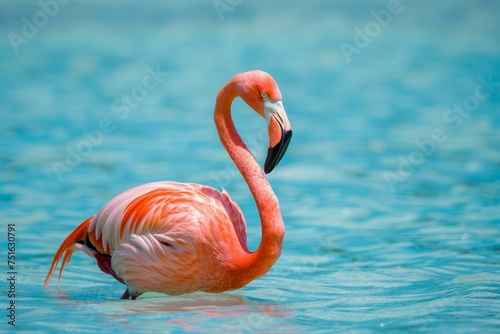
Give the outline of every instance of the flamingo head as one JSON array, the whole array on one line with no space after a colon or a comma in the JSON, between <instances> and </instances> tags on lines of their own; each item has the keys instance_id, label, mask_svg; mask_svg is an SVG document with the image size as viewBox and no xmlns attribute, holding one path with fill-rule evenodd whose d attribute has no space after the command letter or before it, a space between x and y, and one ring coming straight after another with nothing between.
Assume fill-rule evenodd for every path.
<instances>
[{"instance_id":1,"label":"flamingo head","mask_svg":"<svg viewBox=\"0 0 500 334\"><path fill-rule=\"evenodd\" d=\"M265 174L269 173L276 167L283 157L287 149L292 136L292 129L283 105L280 91L274 79L268 73L261 71L255 70L239 74L234 78L239 96L253 109L259 114L266 119L268 128L269 142L268 152L264 166Z\"/></svg>"}]
</instances>

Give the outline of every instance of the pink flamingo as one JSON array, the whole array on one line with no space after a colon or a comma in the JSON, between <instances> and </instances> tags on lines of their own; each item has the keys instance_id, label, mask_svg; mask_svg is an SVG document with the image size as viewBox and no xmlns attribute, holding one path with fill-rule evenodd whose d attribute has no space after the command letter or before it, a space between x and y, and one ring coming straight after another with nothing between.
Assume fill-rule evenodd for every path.
<instances>
[{"instance_id":1,"label":"pink flamingo","mask_svg":"<svg viewBox=\"0 0 500 334\"><path fill-rule=\"evenodd\" d=\"M60 268L59 280L74 251L82 251L95 259L99 268L128 287L121 299L135 299L144 292L156 292L174 295L189 293L196 291L221 292L240 288L266 273L280 256L285 231L278 200L265 176L275 168L285 154L292 134L291 127L283 107L281 93L274 79L267 73L260 71L251 71L235 75L218 93L215 107L214 120L222 143L247 183L256 203L261 218L262 240L256 252L248 251L246 239L246 224L241 210L226 192L202 185L164 181L146 184L127 190L111 200L94 216L87 219L72 232L63 242L55 255L44 284L47 288L50 279L54 274L60 258L65 254ZM269 140L269 147L263 171L236 131L231 115L231 102L238 96L267 121Z\"/></svg>"}]
</instances>

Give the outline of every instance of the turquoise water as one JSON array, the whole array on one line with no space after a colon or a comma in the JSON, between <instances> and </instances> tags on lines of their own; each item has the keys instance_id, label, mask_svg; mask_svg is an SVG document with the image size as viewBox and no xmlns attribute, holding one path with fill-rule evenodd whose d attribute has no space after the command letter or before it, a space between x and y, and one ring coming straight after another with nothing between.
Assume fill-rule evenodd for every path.
<instances>
[{"instance_id":1,"label":"turquoise water","mask_svg":"<svg viewBox=\"0 0 500 334\"><path fill-rule=\"evenodd\" d=\"M245 1L195 1L145 5L127 1L77 0L51 7L28 1L3 1L0 5L0 193L2 216L1 330L10 330L7 306L14 300L16 331L47 333L127 332L332 333L413 332L494 333L500 329L500 44L498 40L500 5L492 1L345 1L285 2ZM260 232L257 212L250 194L219 143L212 116L216 92L233 74L255 68L270 72L279 84L294 133L287 155L269 178L280 201L287 230L282 257L268 274L239 290L221 294L200 293L174 297L148 293L136 301L120 301L124 286L99 271L93 260L80 253L74 255L59 285L54 279L47 290L42 285L55 251L66 235L115 195L133 186L159 180L193 182L225 187L246 213L250 249L258 247ZM262 164L266 150L265 122L238 102L233 113L243 137ZM15 230L15 263L12 271L7 267L9 223ZM15 298L10 296L10 275L15 275Z\"/></svg>"}]
</instances>

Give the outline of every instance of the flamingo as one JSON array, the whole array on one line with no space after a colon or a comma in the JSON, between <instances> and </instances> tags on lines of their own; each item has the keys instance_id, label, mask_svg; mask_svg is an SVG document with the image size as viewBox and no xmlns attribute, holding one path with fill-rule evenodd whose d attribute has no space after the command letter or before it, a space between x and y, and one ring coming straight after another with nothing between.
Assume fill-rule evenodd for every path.
<instances>
[{"instance_id":1,"label":"flamingo","mask_svg":"<svg viewBox=\"0 0 500 334\"><path fill-rule=\"evenodd\" d=\"M266 72L255 70L237 74L222 87L217 96L214 114L214 120L221 142L246 182L258 208L262 233L260 245L254 252L248 250L246 238L246 224L242 211L225 190L220 191L205 185L167 181L154 182L138 186L125 191L109 201L96 215L85 220L64 240L55 255L44 284L46 288L54 274L61 258L64 254L59 273L59 280L74 251L81 251L94 258L99 268L127 286L122 299L134 299L146 292L156 292L171 295L185 294L197 291L220 292L238 289L267 273L280 256L285 230L278 200L265 176L275 168L285 154L292 135L291 126L282 103L282 96L274 79ZM231 107L233 100L239 96L246 104L267 121L269 144L266 160L262 169L237 132L231 116Z\"/></svg>"}]
</instances>

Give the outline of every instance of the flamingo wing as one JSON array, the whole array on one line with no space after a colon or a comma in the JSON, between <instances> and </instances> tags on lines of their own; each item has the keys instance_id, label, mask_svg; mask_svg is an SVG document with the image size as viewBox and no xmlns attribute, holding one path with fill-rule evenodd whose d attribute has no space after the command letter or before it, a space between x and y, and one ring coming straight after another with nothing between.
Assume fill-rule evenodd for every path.
<instances>
[{"instance_id":1,"label":"flamingo wing","mask_svg":"<svg viewBox=\"0 0 500 334\"><path fill-rule=\"evenodd\" d=\"M93 218L88 229L90 240L100 253L111 255L122 243L127 242L130 235L141 235L151 233L163 233L170 230L174 226L181 222L197 224L196 218L201 214L215 214L219 216L224 213L232 224L242 247L247 250L246 235L246 223L242 211L225 190L221 192L211 187L197 184L172 182L155 182L131 188L109 201ZM210 208L214 210L218 212L210 212Z\"/></svg>"},{"instance_id":2,"label":"flamingo wing","mask_svg":"<svg viewBox=\"0 0 500 334\"><path fill-rule=\"evenodd\" d=\"M153 291L175 294L187 293L201 289L210 290L207 274L224 270L213 270L213 264L224 265L224 257L230 256L230 249L238 246L246 250L246 225L241 210L225 191L220 192L214 188L195 184L171 182L155 182L129 189L111 200L94 216L81 225L80 231L71 238L67 238L56 255L51 272L53 273L61 255L66 252L64 264L68 262L73 250L80 250L95 258L100 269L127 285L131 296L136 296L145 291Z\"/></svg>"}]
</instances>

